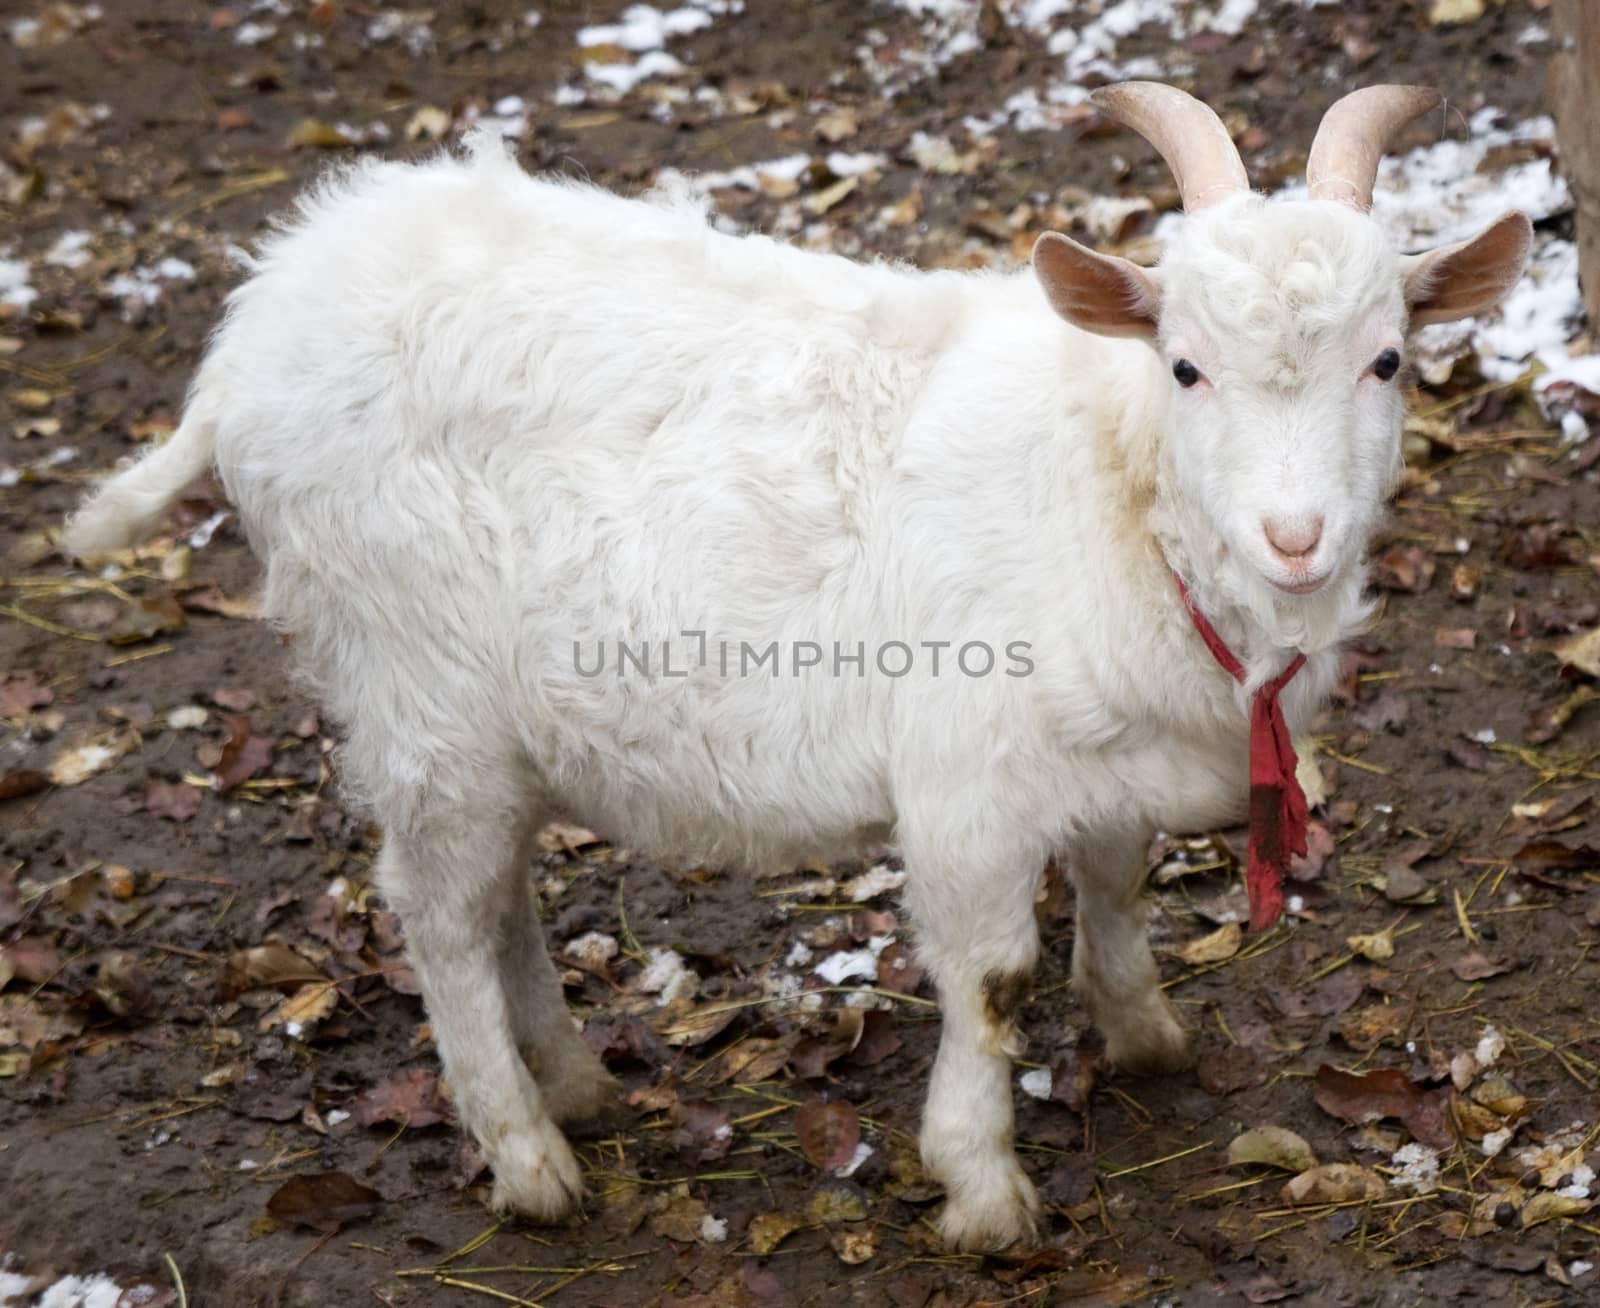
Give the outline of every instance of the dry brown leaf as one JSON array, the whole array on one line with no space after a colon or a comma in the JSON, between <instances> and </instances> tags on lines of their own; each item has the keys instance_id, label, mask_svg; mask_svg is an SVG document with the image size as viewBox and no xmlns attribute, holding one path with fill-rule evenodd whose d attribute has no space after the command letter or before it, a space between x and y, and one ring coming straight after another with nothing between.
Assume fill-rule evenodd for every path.
<instances>
[{"instance_id":1,"label":"dry brown leaf","mask_svg":"<svg viewBox=\"0 0 1600 1308\"><path fill-rule=\"evenodd\" d=\"M1342 1040L1352 1048L1362 1052L1370 1051L1386 1040L1400 1038L1407 1022L1401 1008L1386 1004L1374 1004L1346 1015L1340 1022L1337 1029Z\"/></svg>"},{"instance_id":2,"label":"dry brown leaf","mask_svg":"<svg viewBox=\"0 0 1600 1308\"><path fill-rule=\"evenodd\" d=\"M853 1105L843 1101L814 1099L803 1104L795 1112L795 1132L801 1148L807 1159L823 1171L833 1171L848 1164L855 1155L861 1132L859 1116Z\"/></svg>"},{"instance_id":3,"label":"dry brown leaf","mask_svg":"<svg viewBox=\"0 0 1600 1308\"><path fill-rule=\"evenodd\" d=\"M1521 1210L1521 1221L1524 1229L1548 1220L1578 1216L1586 1213L1593 1207L1593 1200L1567 1197L1555 1192L1541 1191L1528 1200Z\"/></svg>"},{"instance_id":4,"label":"dry brown leaf","mask_svg":"<svg viewBox=\"0 0 1600 1308\"><path fill-rule=\"evenodd\" d=\"M834 1232L829 1241L831 1247L841 1262L851 1266L859 1265L871 1259L877 1250L879 1237L875 1229L870 1227L862 1229L841 1229Z\"/></svg>"},{"instance_id":5,"label":"dry brown leaf","mask_svg":"<svg viewBox=\"0 0 1600 1308\"><path fill-rule=\"evenodd\" d=\"M773 1212L758 1215L751 1221L747 1230L747 1238L752 1252L760 1256L770 1254L791 1234L810 1225L806 1219L791 1213Z\"/></svg>"},{"instance_id":6,"label":"dry brown leaf","mask_svg":"<svg viewBox=\"0 0 1600 1308\"><path fill-rule=\"evenodd\" d=\"M335 1009L338 998L337 991L332 982L318 982L304 985L258 1022L258 1031L268 1032L281 1024L287 1034L296 1039L305 1039L316 1026Z\"/></svg>"},{"instance_id":7,"label":"dry brown leaf","mask_svg":"<svg viewBox=\"0 0 1600 1308\"><path fill-rule=\"evenodd\" d=\"M1353 952L1371 961L1382 962L1393 958L1395 952L1393 926L1376 933L1352 935L1346 938L1346 945Z\"/></svg>"},{"instance_id":8,"label":"dry brown leaf","mask_svg":"<svg viewBox=\"0 0 1600 1308\"><path fill-rule=\"evenodd\" d=\"M346 129L312 117L307 117L300 120L291 130L286 139L286 144L291 148L342 148L351 146L357 143L353 135Z\"/></svg>"},{"instance_id":9,"label":"dry brown leaf","mask_svg":"<svg viewBox=\"0 0 1600 1308\"><path fill-rule=\"evenodd\" d=\"M822 216L858 189L861 179L859 175L852 175L836 182L805 199L803 205L807 212L815 216Z\"/></svg>"},{"instance_id":10,"label":"dry brown leaf","mask_svg":"<svg viewBox=\"0 0 1600 1308\"><path fill-rule=\"evenodd\" d=\"M202 793L200 789L183 783L169 783L152 778L146 782L144 797L145 810L160 817L179 822L188 821L198 813L202 803Z\"/></svg>"},{"instance_id":11,"label":"dry brown leaf","mask_svg":"<svg viewBox=\"0 0 1600 1308\"><path fill-rule=\"evenodd\" d=\"M442 1093L437 1075L431 1067L413 1067L394 1075L359 1095L351 1106L352 1117L363 1126L391 1123L409 1128L421 1128L446 1120L450 1110L450 1100Z\"/></svg>"},{"instance_id":12,"label":"dry brown leaf","mask_svg":"<svg viewBox=\"0 0 1600 1308\"><path fill-rule=\"evenodd\" d=\"M1386 1192L1385 1182L1376 1172L1356 1164L1330 1163L1311 1168L1286 1183L1280 1193L1285 1202L1294 1205L1335 1204L1382 1198Z\"/></svg>"},{"instance_id":13,"label":"dry brown leaf","mask_svg":"<svg viewBox=\"0 0 1600 1308\"><path fill-rule=\"evenodd\" d=\"M1317 1071L1315 1100L1323 1110L1345 1121L1358 1124L1392 1118L1402 1121L1417 1140L1433 1148L1449 1148L1453 1143L1453 1136L1445 1120L1445 1094L1418 1086L1401 1068L1382 1068L1360 1074L1352 1073L1324 1064Z\"/></svg>"},{"instance_id":14,"label":"dry brown leaf","mask_svg":"<svg viewBox=\"0 0 1600 1308\"><path fill-rule=\"evenodd\" d=\"M1461 24L1474 22L1485 14L1485 0L1433 0L1428 16L1430 23L1436 26Z\"/></svg>"},{"instance_id":15,"label":"dry brown leaf","mask_svg":"<svg viewBox=\"0 0 1600 1308\"><path fill-rule=\"evenodd\" d=\"M1177 956L1184 962L1192 966L1223 961L1233 957L1241 947L1243 930L1238 922L1231 922L1204 936L1189 942L1177 951Z\"/></svg>"},{"instance_id":16,"label":"dry brown leaf","mask_svg":"<svg viewBox=\"0 0 1600 1308\"><path fill-rule=\"evenodd\" d=\"M1227 1160L1230 1165L1259 1164L1299 1174L1309 1171L1317 1166L1317 1160L1309 1144L1298 1134L1285 1128L1274 1126L1262 1126L1244 1132L1229 1145Z\"/></svg>"},{"instance_id":17,"label":"dry brown leaf","mask_svg":"<svg viewBox=\"0 0 1600 1308\"><path fill-rule=\"evenodd\" d=\"M22 769L0 775L0 801L27 797L48 788L51 783L50 778L41 773L26 769Z\"/></svg>"},{"instance_id":18,"label":"dry brown leaf","mask_svg":"<svg viewBox=\"0 0 1600 1308\"><path fill-rule=\"evenodd\" d=\"M185 614L177 599L169 593L163 592L157 595L138 597L132 604L125 606L106 634L106 640L115 645L131 644L151 639L160 634L183 628L186 624Z\"/></svg>"},{"instance_id":19,"label":"dry brown leaf","mask_svg":"<svg viewBox=\"0 0 1600 1308\"><path fill-rule=\"evenodd\" d=\"M278 989L286 995L293 993L306 983L327 980L319 969L286 945L276 942L234 952L226 960L222 985L223 997L230 999L248 990L268 988Z\"/></svg>"},{"instance_id":20,"label":"dry brown leaf","mask_svg":"<svg viewBox=\"0 0 1600 1308\"><path fill-rule=\"evenodd\" d=\"M274 1192L267 1202L267 1211L274 1219L287 1224L306 1227L329 1234L337 1233L344 1225L372 1214L384 1200L379 1192L358 1182L346 1173L334 1171L293 1177Z\"/></svg>"},{"instance_id":21,"label":"dry brown leaf","mask_svg":"<svg viewBox=\"0 0 1600 1308\"><path fill-rule=\"evenodd\" d=\"M273 743L270 738L253 734L248 716L244 714L222 714L222 718L229 728L230 736L223 748L214 772L218 787L224 791L233 789L270 765L273 754Z\"/></svg>"},{"instance_id":22,"label":"dry brown leaf","mask_svg":"<svg viewBox=\"0 0 1600 1308\"><path fill-rule=\"evenodd\" d=\"M1592 630L1576 635L1556 644L1552 651L1564 665L1572 667L1589 676L1600 678L1600 626Z\"/></svg>"},{"instance_id":23,"label":"dry brown leaf","mask_svg":"<svg viewBox=\"0 0 1600 1308\"><path fill-rule=\"evenodd\" d=\"M109 768L133 747L137 737L129 732L99 736L63 751L52 763L48 774L51 782L57 785L68 786L79 785Z\"/></svg>"},{"instance_id":24,"label":"dry brown leaf","mask_svg":"<svg viewBox=\"0 0 1600 1308\"><path fill-rule=\"evenodd\" d=\"M835 144L855 136L859 130L859 119L855 110L847 108L840 108L832 111L817 120L814 131L819 138L831 144Z\"/></svg>"}]
</instances>

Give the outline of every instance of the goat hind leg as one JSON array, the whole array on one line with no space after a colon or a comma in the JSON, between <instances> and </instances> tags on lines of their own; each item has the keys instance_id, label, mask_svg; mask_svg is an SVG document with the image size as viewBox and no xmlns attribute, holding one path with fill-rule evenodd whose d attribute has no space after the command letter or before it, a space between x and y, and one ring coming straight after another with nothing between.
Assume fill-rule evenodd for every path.
<instances>
[{"instance_id":1,"label":"goat hind leg","mask_svg":"<svg viewBox=\"0 0 1600 1308\"><path fill-rule=\"evenodd\" d=\"M502 963L508 886L525 884L526 871L516 797L506 796L498 803L487 798L419 803L415 817L387 835L379 863L379 884L405 924L409 955L420 982L444 1071L452 1087L462 1124L476 1139L495 1174L493 1206L548 1221L565 1217L580 1204L583 1186L580 1167L517 1047Z\"/></svg>"},{"instance_id":2,"label":"goat hind leg","mask_svg":"<svg viewBox=\"0 0 1600 1308\"><path fill-rule=\"evenodd\" d=\"M1189 1036L1159 985L1159 974L1148 942L1144 896L1146 833L1139 832L1103 839L1082 841L1070 852L1071 873L1076 893L1077 912L1073 954L1073 984L1090 1010L1091 1017L1106 1039L1108 1057L1114 1065L1131 1072L1150 1073L1177 1070L1189 1061Z\"/></svg>"},{"instance_id":3,"label":"goat hind leg","mask_svg":"<svg viewBox=\"0 0 1600 1308\"><path fill-rule=\"evenodd\" d=\"M563 1128L596 1121L605 1122L617 1114L621 1088L579 1034L565 1002L560 980L548 952L535 895L528 882L528 868L535 845L536 824L528 823L529 835L518 858L516 874L507 888L509 899L499 953L500 974L511 1012L512 1029L522 1059L537 1082L548 1114Z\"/></svg>"}]
</instances>

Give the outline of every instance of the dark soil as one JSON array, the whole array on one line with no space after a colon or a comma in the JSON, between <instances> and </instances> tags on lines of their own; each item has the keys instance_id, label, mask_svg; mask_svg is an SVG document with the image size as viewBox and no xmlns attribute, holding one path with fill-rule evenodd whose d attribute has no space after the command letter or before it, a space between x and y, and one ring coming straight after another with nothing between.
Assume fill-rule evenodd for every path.
<instances>
[{"instance_id":1,"label":"dark soil","mask_svg":"<svg viewBox=\"0 0 1600 1308\"><path fill-rule=\"evenodd\" d=\"M192 1304L879 1304L1072 1303L1547 1304L1592 1302L1600 1220L1576 1200L1546 1221L1529 1197L1555 1192L1513 1157L1576 1124L1592 1167L1600 1084L1600 706L1582 705L1555 731L1547 713L1586 683L1549 653L1552 643L1600 623L1597 473L1569 456L1517 389L1476 394L1472 376L1416 397L1419 411L1456 400L1450 441L1419 449L1379 555L1386 604L1321 732L1331 855L1305 869L1291 923L1211 964L1177 956L1238 902L1238 832L1173 848L1152 925L1171 992L1198 1031L1198 1069L1158 1081L1106 1074L1070 992L1071 897L1046 902L1047 952L1025 1015L1030 1060L1055 1067L1053 1100L1019 1097L1018 1141L1052 1211L1046 1247L996 1259L944 1256L927 1221L938 1203L912 1164L919 1103L939 1028L931 1005L898 1000L857 1031L828 994L815 1012L750 1003L716 1031L703 1009L748 998L802 937L821 953L887 927L892 898L841 910L787 891L812 873L753 887L713 871L671 875L571 832L534 868L557 946L593 930L622 941L623 956L569 976L569 998L632 1095L623 1129L583 1146L595 1196L588 1218L558 1229L490 1219L484 1178L437 1107L432 1046L388 916L364 892L379 834L343 808L326 738L274 635L244 614L256 568L230 519L181 571L170 539L111 586L76 586L43 540L97 472L171 421L234 273L226 260L327 163L330 152L284 144L300 121L386 123L398 143L419 107L488 106L513 93L536 105L523 159L636 191L662 166L714 170L811 149L820 100L857 109L860 130L839 148L888 153L884 176L840 202L811 240L936 266L987 263L1017 244L992 219L1067 189L1171 191L1149 148L1090 119L1055 134L1001 133L999 151L969 175L922 172L903 153L914 130L951 134L1046 66L1041 47L989 22L987 46L889 101L856 58L870 28L910 42L918 26L902 12L861 4L748 0L748 12L673 44L691 73L750 110L680 107L662 123L643 88L613 110L550 107L547 91L573 77L577 28L617 17L602 4L548 4L531 30L525 0L435 6L429 55L365 37L378 5L295 6L270 44L239 45L235 27L263 15L150 0L43 49L0 42L0 134L10 169L0 248L37 253L71 228L95 232L93 266L38 272L39 302L0 324L0 404L8 430L45 412L60 428L5 442L0 461L30 470L0 497L4 622L0 627L0 776L39 771L91 736L121 754L92 778L0 800L0 1244L26 1273L105 1273L173 1303L169 1253ZM1271 2L1243 37L1192 42L1195 92L1259 129L1249 160L1259 180L1293 172L1322 110L1344 88L1370 81L1429 81L1463 107L1540 112L1548 47L1514 40L1543 4L1506 0L1470 26L1434 28L1421 0L1314 8ZM1287 1174L1225 1163L1229 1141L1262 1123L1293 1128L1322 1160L1385 1168L1418 1123L1351 1124L1318 1105L1321 1065L1394 1072L1449 1136L1442 1191L1298 1208L1278 1195ZM795 1129L793 1106L820 1097L854 1106L876 1151L848 1181L824 1178ZM291 947L337 1000L295 1040L272 1012L305 978L252 989L242 952L274 942ZM338 1171L379 1193L335 1231L305 1228L268 1201L291 1177ZM95 296L93 277L172 255L199 270L136 310ZM701 979L680 1010L638 995L634 948L676 947ZM1504 1086L1450 1092L1450 1061L1476 1047L1487 1023L1505 1035ZM775 223L785 197L729 192L719 202L753 228ZM1393 928L1392 958L1353 957L1347 939ZM901 226L867 220L916 190L922 217ZM60 139L24 150L21 124L54 113ZM793 1213L796 1231L768 1250L754 1218ZM186 532L223 506L200 487L176 526ZM778 1065L749 1080L734 1054L771 1048ZM103 121L72 129L65 102L110 107ZM411 1096L369 1127L372 1090ZM1471 598L1452 599L1453 568L1482 570ZM1474 1143L1497 1128L1517 1133L1494 1161ZM167 725L183 705L208 710L195 730ZM706 1241L701 1215L727 1221L726 1240Z\"/></svg>"}]
</instances>

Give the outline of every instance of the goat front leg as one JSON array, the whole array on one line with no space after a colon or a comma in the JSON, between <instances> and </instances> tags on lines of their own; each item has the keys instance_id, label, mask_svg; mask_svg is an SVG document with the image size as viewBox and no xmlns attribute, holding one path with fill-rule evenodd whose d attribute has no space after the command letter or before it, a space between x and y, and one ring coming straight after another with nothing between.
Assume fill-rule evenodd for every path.
<instances>
[{"instance_id":1,"label":"goat front leg","mask_svg":"<svg viewBox=\"0 0 1600 1308\"><path fill-rule=\"evenodd\" d=\"M514 1009L503 965L512 892L527 894L521 797L508 795L496 803L486 796L446 803L421 800L414 820L387 834L378 867L379 885L405 924L409 956L419 979L445 1074L452 1088L462 1125L476 1139L495 1174L493 1206L548 1221L568 1216L579 1204L583 1188L581 1170L516 1042Z\"/></svg>"},{"instance_id":2,"label":"goat front leg","mask_svg":"<svg viewBox=\"0 0 1600 1308\"><path fill-rule=\"evenodd\" d=\"M939 1220L940 1232L950 1249L988 1252L1033 1238L1041 1212L1036 1190L1016 1159L1013 1134L1012 1061L1024 1044L1016 1020L1027 997L1039 946L1032 906L1044 853L991 843L974 866L956 864L950 846L908 830L903 819L901 831L909 876L907 893L917 934L918 951L936 983L943 1028L930 1082L920 1140L925 1170L947 1188L947 1202Z\"/></svg>"},{"instance_id":3,"label":"goat front leg","mask_svg":"<svg viewBox=\"0 0 1600 1308\"><path fill-rule=\"evenodd\" d=\"M1079 840L1068 853L1077 906L1073 959L1073 983L1106 1041L1108 1058L1117 1067L1136 1073L1172 1072L1189 1061L1189 1036L1159 985L1159 973L1146 936L1145 855L1151 833L1141 830L1113 836Z\"/></svg>"}]
</instances>

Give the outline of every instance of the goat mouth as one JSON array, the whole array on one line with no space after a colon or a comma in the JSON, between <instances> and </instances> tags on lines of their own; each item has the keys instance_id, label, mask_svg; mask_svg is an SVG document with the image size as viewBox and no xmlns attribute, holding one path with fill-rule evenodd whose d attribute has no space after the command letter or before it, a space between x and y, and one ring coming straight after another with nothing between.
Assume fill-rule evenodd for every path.
<instances>
[{"instance_id":1,"label":"goat mouth","mask_svg":"<svg viewBox=\"0 0 1600 1308\"><path fill-rule=\"evenodd\" d=\"M1269 578L1273 586L1286 593L1296 595L1308 595L1321 589L1328 579L1328 573L1318 576L1308 576L1284 580Z\"/></svg>"}]
</instances>

